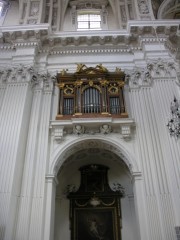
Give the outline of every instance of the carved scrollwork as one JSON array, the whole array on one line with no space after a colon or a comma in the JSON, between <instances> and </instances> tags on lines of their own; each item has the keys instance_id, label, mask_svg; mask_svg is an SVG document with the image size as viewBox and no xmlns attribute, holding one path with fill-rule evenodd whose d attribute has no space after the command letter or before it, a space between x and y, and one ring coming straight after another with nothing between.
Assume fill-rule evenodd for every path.
<instances>
[{"instance_id":1,"label":"carved scrollwork","mask_svg":"<svg viewBox=\"0 0 180 240\"><path fill-rule=\"evenodd\" d=\"M108 88L108 92L113 95L114 94L118 94L119 93L119 89L116 83L112 84L111 83L109 87Z\"/></svg>"},{"instance_id":2,"label":"carved scrollwork","mask_svg":"<svg viewBox=\"0 0 180 240\"><path fill-rule=\"evenodd\" d=\"M64 89L64 94L67 95L72 95L74 93L74 89L73 86L70 85L66 85Z\"/></svg>"},{"instance_id":3,"label":"carved scrollwork","mask_svg":"<svg viewBox=\"0 0 180 240\"><path fill-rule=\"evenodd\" d=\"M138 1L138 5L140 13L141 14L148 14L149 12L148 5L146 1L147 0L140 0Z\"/></svg>"},{"instance_id":4,"label":"carved scrollwork","mask_svg":"<svg viewBox=\"0 0 180 240\"><path fill-rule=\"evenodd\" d=\"M163 78L176 77L176 72L175 68L174 63L167 60L161 59L156 59L158 60L150 61L148 62L146 67L144 68L137 68L137 67L130 71L127 71L126 73L126 77L125 81L127 85L131 88L138 88L143 86L150 87L152 84L153 79Z\"/></svg>"}]
</instances>

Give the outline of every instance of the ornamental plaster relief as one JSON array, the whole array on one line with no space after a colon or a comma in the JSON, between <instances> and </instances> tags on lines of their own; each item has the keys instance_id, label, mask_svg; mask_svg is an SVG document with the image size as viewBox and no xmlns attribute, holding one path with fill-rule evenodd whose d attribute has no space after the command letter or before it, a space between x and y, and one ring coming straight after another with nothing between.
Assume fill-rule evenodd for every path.
<instances>
[{"instance_id":1,"label":"ornamental plaster relief","mask_svg":"<svg viewBox=\"0 0 180 240\"><path fill-rule=\"evenodd\" d=\"M50 94L53 90L54 91L56 79L56 76L55 75L48 72L44 73L37 73L32 76L31 83L34 90L43 90L45 92L50 92Z\"/></svg>"},{"instance_id":2,"label":"ornamental plaster relief","mask_svg":"<svg viewBox=\"0 0 180 240\"><path fill-rule=\"evenodd\" d=\"M118 120L120 121L107 118L109 119L102 118L104 119L91 119L78 119L78 123L76 123L76 118L73 122L73 118L71 121L67 120L59 122L58 121L54 122L52 122L50 127L52 139L58 144L63 141L70 137L74 138L75 137L82 138L86 136L115 136L120 139L124 139L126 141L130 140L134 137L135 133L135 124L133 120L128 118L127 120Z\"/></svg>"},{"instance_id":3,"label":"ornamental plaster relief","mask_svg":"<svg viewBox=\"0 0 180 240\"><path fill-rule=\"evenodd\" d=\"M34 67L30 66L18 65L20 66L12 67L8 67L4 69L0 69L0 85L11 84L25 83L29 83L35 91L36 90L42 89L46 92L50 91L51 93L54 89L55 84L56 80L56 77L54 73L47 73L49 72L43 73L38 73Z\"/></svg>"},{"instance_id":4,"label":"ornamental plaster relief","mask_svg":"<svg viewBox=\"0 0 180 240\"><path fill-rule=\"evenodd\" d=\"M40 2L38 1L32 1L31 3L30 10L30 14L31 18L33 16L38 16L39 12L39 8Z\"/></svg>"},{"instance_id":5,"label":"ornamental plaster relief","mask_svg":"<svg viewBox=\"0 0 180 240\"><path fill-rule=\"evenodd\" d=\"M149 12L149 10L148 5L146 0L138 0L138 6L140 14L148 14Z\"/></svg>"},{"instance_id":6,"label":"ornamental plaster relief","mask_svg":"<svg viewBox=\"0 0 180 240\"><path fill-rule=\"evenodd\" d=\"M132 70L125 70L126 76L126 83L129 87L131 89L143 87L151 87L154 79L160 79L164 78L169 79L170 77L176 79L177 79L176 72L176 70L174 62L167 60L162 59L158 59L153 61L148 61L147 66L144 68L140 68L136 67Z\"/></svg>"},{"instance_id":7,"label":"ornamental plaster relief","mask_svg":"<svg viewBox=\"0 0 180 240\"><path fill-rule=\"evenodd\" d=\"M16 67L10 67L4 68L0 70L0 83L26 83L31 81L32 76L34 72L33 68L30 66L26 66L20 65Z\"/></svg>"},{"instance_id":8,"label":"ornamental plaster relief","mask_svg":"<svg viewBox=\"0 0 180 240\"><path fill-rule=\"evenodd\" d=\"M143 87L151 87L152 83L152 77L150 71L149 71L146 69L142 69L135 67L137 68L135 68L131 71L125 71L126 73L126 82L130 89L138 88Z\"/></svg>"}]
</instances>

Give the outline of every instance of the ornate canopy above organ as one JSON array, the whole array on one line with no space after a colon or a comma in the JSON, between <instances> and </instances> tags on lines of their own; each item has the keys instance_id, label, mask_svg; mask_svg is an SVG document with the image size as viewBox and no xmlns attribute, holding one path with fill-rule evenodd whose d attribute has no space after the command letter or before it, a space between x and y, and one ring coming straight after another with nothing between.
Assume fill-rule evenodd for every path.
<instances>
[{"instance_id":1,"label":"ornate canopy above organ","mask_svg":"<svg viewBox=\"0 0 180 240\"><path fill-rule=\"evenodd\" d=\"M75 117L79 116L86 117L110 116L115 117L127 117L127 114L125 110L125 105L123 91L125 75L118 67L115 72L109 72L101 63L95 67L88 67L84 64L77 64L77 68L75 73L67 73L67 70L62 70L57 76L58 86L60 90L59 105L59 111L56 119L62 119L62 117Z\"/></svg>"}]
</instances>

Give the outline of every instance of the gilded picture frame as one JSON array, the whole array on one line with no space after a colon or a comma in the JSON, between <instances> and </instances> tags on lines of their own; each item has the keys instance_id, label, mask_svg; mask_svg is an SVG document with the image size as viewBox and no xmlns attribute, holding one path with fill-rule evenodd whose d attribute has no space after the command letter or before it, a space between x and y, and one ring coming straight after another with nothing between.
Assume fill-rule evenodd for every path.
<instances>
[{"instance_id":1,"label":"gilded picture frame","mask_svg":"<svg viewBox=\"0 0 180 240\"><path fill-rule=\"evenodd\" d=\"M97 208L75 208L74 211L74 234L73 239L76 240L119 240L120 238L118 232L118 221L117 216L118 218L116 211L117 211L115 207L101 208L95 207Z\"/></svg>"}]
</instances>

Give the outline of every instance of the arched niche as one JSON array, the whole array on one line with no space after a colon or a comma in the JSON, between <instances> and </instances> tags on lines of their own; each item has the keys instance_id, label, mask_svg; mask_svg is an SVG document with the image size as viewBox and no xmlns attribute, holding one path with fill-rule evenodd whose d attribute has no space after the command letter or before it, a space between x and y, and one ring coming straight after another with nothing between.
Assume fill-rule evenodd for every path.
<instances>
[{"instance_id":1,"label":"arched niche","mask_svg":"<svg viewBox=\"0 0 180 240\"><path fill-rule=\"evenodd\" d=\"M157 18L160 19L180 19L180 2L178 0L174 1L170 0L164 0L160 6L157 14Z\"/></svg>"},{"instance_id":2,"label":"arched niche","mask_svg":"<svg viewBox=\"0 0 180 240\"><path fill-rule=\"evenodd\" d=\"M72 151L68 154L66 159L60 167L57 175L57 179L59 183L56 188L55 211L55 218L54 227L55 225L54 238L55 240L66 239L70 239L69 203L69 201L66 196L67 185L68 186L79 188L81 179L80 178L80 173L79 168L85 165L92 164L99 164L107 166L109 168L108 175L109 186L112 187L114 183L120 183L125 190L125 197L121 200L122 222L122 239L127 239L132 240L138 238L138 233L137 222L135 212L134 200L133 183L133 178L132 173L129 167L120 156L119 157L115 151L112 145L111 148L103 148L100 142L90 140L87 145L81 144L82 148L81 150L74 146L76 150Z\"/></svg>"}]
</instances>

